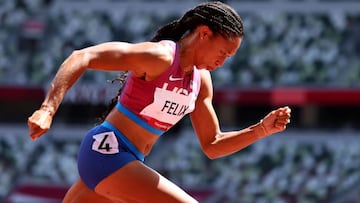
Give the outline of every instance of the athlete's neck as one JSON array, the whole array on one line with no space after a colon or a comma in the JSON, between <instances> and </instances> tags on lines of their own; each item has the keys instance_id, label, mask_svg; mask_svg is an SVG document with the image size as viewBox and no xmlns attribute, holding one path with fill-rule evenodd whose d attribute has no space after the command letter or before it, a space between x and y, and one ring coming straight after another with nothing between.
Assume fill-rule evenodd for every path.
<instances>
[{"instance_id":1,"label":"athlete's neck","mask_svg":"<svg viewBox=\"0 0 360 203\"><path fill-rule=\"evenodd\" d=\"M179 47L180 63L181 68L183 69L186 75L189 74L191 74L194 68L194 57L195 51L194 53L194 48L191 42L192 40L187 37L182 39L181 39L178 44Z\"/></svg>"}]
</instances>

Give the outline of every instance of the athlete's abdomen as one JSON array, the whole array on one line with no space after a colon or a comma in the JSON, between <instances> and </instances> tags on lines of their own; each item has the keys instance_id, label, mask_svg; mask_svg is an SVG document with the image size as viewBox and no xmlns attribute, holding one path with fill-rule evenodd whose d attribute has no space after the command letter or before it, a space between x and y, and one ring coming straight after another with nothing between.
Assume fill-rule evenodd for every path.
<instances>
[{"instance_id":1,"label":"athlete's abdomen","mask_svg":"<svg viewBox=\"0 0 360 203\"><path fill-rule=\"evenodd\" d=\"M122 113L116 108L114 108L109 114L106 119L109 122L127 137L133 145L135 145L137 149L145 155L149 154L154 144L159 137L159 135L154 134L145 129L129 118Z\"/></svg>"}]
</instances>

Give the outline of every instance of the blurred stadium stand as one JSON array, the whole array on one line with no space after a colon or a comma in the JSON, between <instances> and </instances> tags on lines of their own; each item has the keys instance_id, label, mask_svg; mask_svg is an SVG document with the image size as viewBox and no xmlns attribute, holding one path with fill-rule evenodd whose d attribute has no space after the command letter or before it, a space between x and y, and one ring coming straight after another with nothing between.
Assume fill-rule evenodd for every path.
<instances>
[{"instance_id":1,"label":"blurred stadium stand","mask_svg":"<svg viewBox=\"0 0 360 203\"><path fill-rule=\"evenodd\" d=\"M229 129L242 127L256 122L272 108L283 105L290 105L293 110L292 122L286 132L265 139L230 157L210 161L203 156L186 119L159 141L161 148L156 147L147 162L172 180L188 190L203 202L251 202L358 203L360 191L360 141L359 137L360 123L358 117L360 111L360 1L356 0L227 0L239 12L245 23L245 39L237 54L220 69L212 73L215 90L214 102L222 126ZM0 171L0 198L8 203L23 202L59 202L66 188L77 179L76 155L80 139L104 109L106 104L115 95L118 86L107 82L119 73L104 73L88 71L68 93L54 120L54 127L47 135L32 143L27 136L26 119L40 104L51 81L59 66L72 50L107 41L117 40L137 42L149 39L160 25L178 17L185 11L202 1L118 0L2 0L0 4ZM42 186L58 186L53 191L57 191L51 197L37 193ZM44 190L44 194L53 194Z\"/></svg>"}]
</instances>

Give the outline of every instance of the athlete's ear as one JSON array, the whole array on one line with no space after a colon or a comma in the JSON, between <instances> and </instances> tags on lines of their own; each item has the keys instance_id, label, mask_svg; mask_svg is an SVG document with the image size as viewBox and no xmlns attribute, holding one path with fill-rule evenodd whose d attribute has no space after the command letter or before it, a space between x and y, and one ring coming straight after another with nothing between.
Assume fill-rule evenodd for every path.
<instances>
[{"instance_id":1,"label":"athlete's ear","mask_svg":"<svg viewBox=\"0 0 360 203\"><path fill-rule=\"evenodd\" d=\"M213 33L210 28L206 25L200 25L199 27L198 25L197 32L198 30L200 40L204 39L209 38L213 35Z\"/></svg>"}]
</instances>

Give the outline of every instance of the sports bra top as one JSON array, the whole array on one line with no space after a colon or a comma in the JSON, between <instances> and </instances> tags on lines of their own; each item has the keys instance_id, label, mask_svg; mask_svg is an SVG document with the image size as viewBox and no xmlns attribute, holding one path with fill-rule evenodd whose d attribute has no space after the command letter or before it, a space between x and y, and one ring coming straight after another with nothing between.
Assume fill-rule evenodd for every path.
<instances>
[{"instance_id":1,"label":"sports bra top","mask_svg":"<svg viewBox=\"0 0 360 203\"><path fill-rule=\"evenodd\" d=\"M148 130L159 135L168 130L187 114L193 111L195 107L195 102L199 93L200 87L200 71L194 66L192 73L186 74L180 65L179 46L175 42L166 40L174 49L174 59L172 65L163 73L157 78L151 81L146 81L140 78L136 77L130 72L128 76L118 100L117 108L131 119Z\"/></svg>"}]
</instances>

